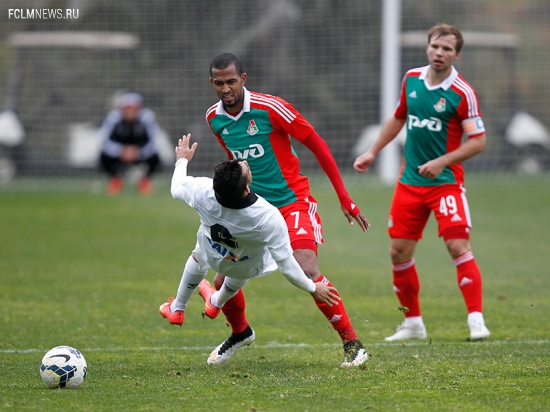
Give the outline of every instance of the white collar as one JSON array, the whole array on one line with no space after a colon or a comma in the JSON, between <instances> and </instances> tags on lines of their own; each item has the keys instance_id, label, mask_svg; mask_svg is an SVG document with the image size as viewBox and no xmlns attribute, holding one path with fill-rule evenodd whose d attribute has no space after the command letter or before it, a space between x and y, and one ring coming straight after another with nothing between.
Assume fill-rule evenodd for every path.
<instances>
[{"instance_id":1,"label":"white collar","mask_svg":"<svg viewBox=\"0 0 550 412\"><path fill-rule=\"evenodd\" d=\"M225 109L222 101L220 100L217 107L216 112L217 115L224 115L229 117L232 119L237 120L245 113L250 111L250 92L245 88L247 87L243 87L244 91L243 108L240 113L236 116L230 115Z\"/></svg>"},{"instance_id":2,"label":"white collar","mask_svg":"<svg viewBox=\"0 0 550 412\"><path fill-rule=\"evenodd\" d=\"M425 85L428 90L435 90L439 88L444 90L448 90L457 77L458 73L454 66L451 66L451 72L448 77L439 84L435 86L431 86L426 80L430 67L429 65L422 67L422 72L419 77L420 80L424 81Z\"/></svg>"}]
</instances>

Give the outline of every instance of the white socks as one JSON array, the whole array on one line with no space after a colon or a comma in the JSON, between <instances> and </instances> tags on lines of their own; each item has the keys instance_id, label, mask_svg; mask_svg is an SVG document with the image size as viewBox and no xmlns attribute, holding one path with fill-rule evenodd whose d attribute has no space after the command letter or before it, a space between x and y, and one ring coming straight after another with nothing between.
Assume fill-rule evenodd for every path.
<instances>
[{"instance_id":1,"label":"white socks","mask_svg":"<svg viewBox=\"0 0 550 412\"><path fill-rule=\"evenodd\" d=\"M423 321L422 316L416 316L414 317L409 317L405 318L405 323L404 321L405 326L414 329L425 329L425 327Z\"/></svg>"},{"instance_id":2,"label":"white socks","mask_svg":"<svg viewBox=\"0 0 550 412\"><path fill-rule=\"evenodd\" d=\"M206 276L208 269L202 270L197 262L190 255L185 265L185 266L179 286L176 298L171 304L170 307L171 312L178 311L185 311L187 307L187 304L195 289Z\"/></svg>"},{"instance_id":3,"label":"white socks","mask_svg":"<svg viewBox=\"0 0 550 412\"><path fill-rule=\"evenodd\" d=\"M475 324L485 325L483 314L480 312L472 312L468 314L468 325Z\"/></svg>"},{"instance_id":4,"label":"white socks","mask_svg":"<svg viewBox=\"0 0 550 412\"><path fill-rule=\"evenodd\" d=\"M225 277L224 282L221 288L211 296L210 303L214 306L220 308L232 297L243 287L245 286L249 279L237 279Z\"/></svg>"}]
</instances>

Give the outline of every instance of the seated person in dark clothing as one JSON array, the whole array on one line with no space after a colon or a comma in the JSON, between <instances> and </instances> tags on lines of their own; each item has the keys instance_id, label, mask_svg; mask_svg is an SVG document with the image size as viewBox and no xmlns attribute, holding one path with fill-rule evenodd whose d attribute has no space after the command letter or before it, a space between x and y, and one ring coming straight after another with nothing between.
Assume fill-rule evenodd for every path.
<instances>
[{"instance_id":1,"label":"seated person in dark clothing","mask_svg":"<svg viewBox=\"0 0 550 412\"><path fill-rule=\"evenodd\" d=\"M100 134L102 138L102 143L100 161L102 166L111 178L106 191L112 195L117 195L123 188L123 174L128 165L143 164L147 166L145 175L139 180L138 189L141 194L146 195L152 193L152 186L150 178L160 164L160 160L157 151L155 140L159 127L156 121L155 114L149 109L143 107L143 99L141 95L136 93L127 93L121 96L118 109L114 109L108 113L100 129Z\"/></svg>"}]
</instances>

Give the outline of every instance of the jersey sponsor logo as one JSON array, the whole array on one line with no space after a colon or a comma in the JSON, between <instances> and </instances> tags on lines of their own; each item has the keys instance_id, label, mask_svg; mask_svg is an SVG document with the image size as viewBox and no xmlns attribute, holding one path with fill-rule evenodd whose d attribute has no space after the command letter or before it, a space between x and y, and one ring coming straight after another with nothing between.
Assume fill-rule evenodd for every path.
<instances>
[{"instance_id":1,"label":"jersey sponsor logo","mask_svg":"<svg viewBox=\"0 0 550 412\"><path fill-rule=\"evenodd\" d=\"M210 231L211 236L214 241L224 244L234 249L238 248L238 244L236 239L234 237L230 232L228 228L220 224L215 224L211 226Z\"/></svg>"},{"instance_id":2,"label":"jersey sponsor logo","mask_svg":"<svg viewBox=\"0 0 550 412\"><path fill-rule=\"evenodd\" d=\"M223 135L228 135L229 133L227 129L227 128L224 127L223 131L222 132Z\"/></svg>"},{"instance_id":3,"label":"jersey sponsor logo","mask_svg":"<svg viewBox=\"0 0 550 412\"><path fill-rule=\"evenodd\" d=\"M214 242L209 238L207 237L208 242L209 242L213 249L217 251L224 259L232 262L245 261L249 259L249 257L245 255L245 256L240 257L221 244L216 242Z\"/></svg>"},{"instance_id":4,"label":"jersey sponsor logo","mask_svg":"<svg viewBox=\"0 0 550 412\"><path fill-rule=\"evenodd\" d=\"M265 151L263 147L259 144L251 144L248 148L241 152L242 151L235 150L231 150L232 155L236 158L241 159L254 158L258 158L264 155Z\"/></svg>"},{"instance_id":5,"label":"jersey sponsor logo","mask_svg":"<svg viewBox=\"0 0 550 412\"><path fill-rule=\"evenodd\" d=\"M446 109L446 100L445 98L441 98L434 106L435 110L438 112L444 112Z\"/></svg>"},{"instance_id":6,"label":"jersey sponsor logo","mask_svg":"<svg viewBox=\"0 0 550 412\"><path fill-rule=\"evenodd\" d=\"M420 128L426 128L431 131L438 132L442 130L442 123L440 119L433 117L428 118L430 119L425 119L421 120L416 116L412 115L408 115L408 128L410 131L413 127Z\"/></svg>"},{"instance_id":7,"label":"jersey sponsor logo","mask_svg":"<svg viewBox=\"0 0 550 412\"><path fill-rule=\"evenodd\" d=\"M252 120L254 119L250 120L247 132L249 135L253 136L259 132L259 129L256 124L254 120Z\"/></svg>"},{"instance_id":8,"label":"jersey sponsor logo","mask_svg":"<svg viewBox=\"0 0 550 412\"><path fill-rule=\"evenodd\" d=\"M417 98L417 96L416 91L412 91L408 96L412 98Z\"/></svg>"},{"instance_id":9,"label":"jersey sponsor logo","mask_svg":"<svg viewBox=\"0 0 550 412\"><path fill-rule=\"evenodd\" d=\"M240 258L224 246L225 245L233 249L238 248L238 244L235 238L225 226L218 224L214 224L211 228L210 232L213 239L207 238L213 249L217 251L225 259L234 262L248 260L248 255Z\"/></svg>"}]
</instances>

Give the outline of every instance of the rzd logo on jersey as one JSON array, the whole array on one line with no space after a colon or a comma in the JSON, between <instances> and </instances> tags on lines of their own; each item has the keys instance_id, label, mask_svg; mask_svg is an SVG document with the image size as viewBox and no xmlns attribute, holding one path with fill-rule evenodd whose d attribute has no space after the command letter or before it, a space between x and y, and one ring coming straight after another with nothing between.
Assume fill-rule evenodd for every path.
<instances>
[{"instance_id":1,"label":"rzd logo on jersey","mask_svg":"<svg viewBox=\"0 0 550 412\"><path fill-rule=\"evenodd\" d=\"M426 119L420 120L417 116L409 115L408 118L409 119L408 124L408 128L410 131L413 127L420 128L426 128L431 131L437 132L441 131L442 127L442 123L440 119L433 117L428 118L430 119Z\"/></svg>"},{"instance_id":2,"label":"rzd logo on jersey","mask_svg":"<svg viewBox=\"0 0 550 412\"><path fill-rule=\"evenodd\" d=\"M248 148L241 152L242 151L235 150L231 150L232 155L236 158L245 160L246 159L250 157L251 158L257 158L263 156L265 152L264 148L259 144L251 144Z\"/></svg>"}]
</instances>

